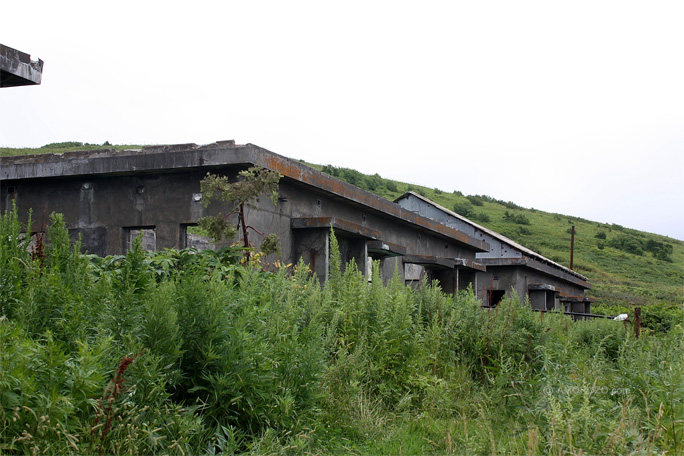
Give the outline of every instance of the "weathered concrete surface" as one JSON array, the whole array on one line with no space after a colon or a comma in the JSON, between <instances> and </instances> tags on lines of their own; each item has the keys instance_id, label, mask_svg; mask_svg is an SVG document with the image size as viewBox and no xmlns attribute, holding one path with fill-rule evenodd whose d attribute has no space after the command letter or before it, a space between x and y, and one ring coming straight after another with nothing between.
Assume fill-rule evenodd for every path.
<instances>
[{"instance_id":1,"label":"weathered concrete surface","mask_svg":"<svg viewBox=\"0 0 684 456\"><path fill-rule=\"evenodd\" d=\"M486 267L477 271L475 291L486 306L495 306L504 294L513 290L523 299L528 296L533 308L541 310L561 309L561 296L582 296L586 289L592 288L587 278L559 264L552 261L500 234L483 227L456 213L414 192L408 192L395 200L399 205L415 213L434 220L465 233L470 236L487 242L490 248L488 252L477 252L475 261ZM574 308L579 308L585 305L576 304Z\"/></svg>"},{"instance_id":2,"label":"weathered concrete surface","mask_svg":"<svg viewBox=\"0 0 684 456\"><path fill-rule=\"evenodd\" d=\"M476 261L475 253L489 251L488 243L406 210L396 204L306 166L253 145L236 145L231 140L203 146L191 144L153 147L123 151L104 150L15 157L0 157L0 210L8 210L16 202L21 215L31 208L38 223L34 230L40 231L40 224L52 212L61 212L74 235L82 234L85 248L100 255L126 252L132 237L142 230L157 250L192 245L186 231L203 216L216 214L225 208L214 202L205 208L199 183L208 171L237 180L239 171L255 164L282 173L277 205L264 198L246 212L247 223L263 233L275 233L280 238L283 263L294 263L302 258L323 281L327 277L331 226L337 234L343 261L354 261L360 271L368 271L371 259L380 261L384 280L396 271L403 275L405 267L404 255L424 255L448 263L449 269L458 279L468 276L466 270L484 267ZM468 283L448 277L449 281L457 287ZM259 236L251 236L250 240L259 245Z\"/></svg>"},{"instance_id":3,"label":"weathered concrete surface","mask_svg":"<svg viewBox=\"0 0 684 456\"><path fill-rule=\"evenodd\" d=\"M43 68L43 60L32 61L30 55L4 45L0 44L0 87L11 87L29 85L36 85L41 83Z\"/></svg>"}]
</instances>

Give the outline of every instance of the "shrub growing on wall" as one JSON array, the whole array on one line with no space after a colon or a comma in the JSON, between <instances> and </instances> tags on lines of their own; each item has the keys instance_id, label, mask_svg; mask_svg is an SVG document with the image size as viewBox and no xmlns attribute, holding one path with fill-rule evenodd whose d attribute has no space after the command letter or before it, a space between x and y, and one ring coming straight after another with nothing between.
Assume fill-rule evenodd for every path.
<instances>
[{"instance_id":1,"label":"shrub growing on wall","mask_svg":"<svg viewBox=\"0 0 684 456\"><path fill-rule=\"evenodd\" d=\"M247 256L252 245L249 240L250 229L265 238L261 245L262 253L279 253L278 240L276 234L267 234L261 233L247 223L245 211L245 207L249 206L254 207L254 203L259 201L260 197L267 196L275 206L278 199L278 183L281 177L279 173L258 166L254 166L239 173L241 179L235 182L230 182L227 176L220 176L208 173L200 183L201 189L204 194L204 203L206 207L215 199L229 205L229 211L225 213L222 212L215 216L207 216L199 219L199 226L208 232L216 242L226 238L232 238L239 234L241 235ZM233 221L232 216L237 217L237 223Z\"/></svg>"}]
</instances>

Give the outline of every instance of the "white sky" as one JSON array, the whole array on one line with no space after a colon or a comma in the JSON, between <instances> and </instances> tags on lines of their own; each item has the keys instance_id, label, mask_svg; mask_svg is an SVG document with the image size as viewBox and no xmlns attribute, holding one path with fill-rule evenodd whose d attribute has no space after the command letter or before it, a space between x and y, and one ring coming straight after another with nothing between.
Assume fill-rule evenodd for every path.
<instances>
[{"instance_id":1,"label":"white sky","mask_svg":"<svg viewBox=\"0 0 684 456\"><path fill-rule=\"evenodd\" d=\"M349 168L407 182L468 194L484 194L529 207L607 222L684 239L684 1L379 1L130 1L37 1L2 4L0 42L45 60L42 86L0 89L0 146L31 147L62 141L127 144L208 143L224 139L253 143L288 157Z\"/></svg>"}]
</instances>

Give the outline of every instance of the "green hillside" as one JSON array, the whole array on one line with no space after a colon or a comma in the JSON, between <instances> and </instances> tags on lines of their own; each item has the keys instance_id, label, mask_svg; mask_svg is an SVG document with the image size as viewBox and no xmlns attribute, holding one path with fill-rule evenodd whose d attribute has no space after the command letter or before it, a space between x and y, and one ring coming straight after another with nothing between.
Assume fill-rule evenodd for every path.
<instances>
[{"instance_id":1,"label":"green hillside","mask_svg":"<svg viewBox=\"0 0 684 456\"><path fill-rule=\"evenodd\" d=\"M646 313L659 320L662 312L680 314L684 305L684 242L664 236L643 232L613 224L598 223L576 217L520 207L514 203L495 199L484 195L465 195L457 191L449 193L436 189L386 179L377 174L367 176L353 169L307 164L315 168L391 200L408 191L414 191L488 228L498 232L558 263L569 267L570 251L570 228L574 225L576 230L574 262L574 269L589 278L593 288L588 294L596 299L593 311L614 314L633 306L657 306L658 311ZM76 142L52 143L37 149L0 148L0 156L20 155L40 153L60 153L76 150L89 150L105 148L124 149L138 147L129 145L98 145Z\"/></svg>"},{"instance_id":2,"label":"green hillside","mask_svg":"<svg viewBox=\"0 0 684 456\"><path fill-rule=\"evenodd\" d=\"M327 166L310 165L320 170L386 198L393 200L407 191L413 191L486 227L500 233L558 263L569 267L570 257L571 227L575 226L574 270L588 277L594 288L588 294L597 300L593 310L598 312L615 313L631 306L657 306L661 309L682 309L684 301L684 242L665 236L643 232L618 225L594 222L581 218L520 207L514 203L495 199L485 195L465 195L460 192L447 193L436 188L431 188L385 179L378 175L365 175L352 169Z\"/></svg>"}]
</instances>

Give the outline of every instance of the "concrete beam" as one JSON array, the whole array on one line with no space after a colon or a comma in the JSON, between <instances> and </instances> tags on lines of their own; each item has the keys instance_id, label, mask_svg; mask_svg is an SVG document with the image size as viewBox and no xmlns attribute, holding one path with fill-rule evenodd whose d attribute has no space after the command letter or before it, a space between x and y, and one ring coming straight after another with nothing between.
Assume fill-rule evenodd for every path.
<instances>
[{"instance_id":1,"label":"concrete beam","mask_svg":"<svg viewBox=\"0 0 684 456\"><path fill-rule=\"evenodd\" d=\"M480 263L472 261L472 260L460 258L456 258L454 259L456 262L456 266L459 266L480 271L486 271L486 266Z\"/></svg>"},{"instance_id":2,"label":"concrete beam","mask_svg":"<svg viewBox=\"0 0 684 456\"><path fill-rule=\"evenodd\" d=\"M370 239L375 239L379 238L381 234L379 231L370 229L361 225L336 217L308 217L304 218L293 218L291 221L291 228L296 229L327 228L332 227L334 230Z\"/></svg>"},{"instance_id":3,"label":"concrete beam","mask_svg":"<svg viewBox=\"0 0 684 456\"><path fill-rule=\"evenodd\" d=\"M488 267L505 266L524 266L561 279L587 289L592 289L587 278L577 273L569 273L568 271L557 268L528 257L522 258L508 258L490 259L486 258L478 259L481 263Z\"/></svg>"},{"instance_id":4,"label":"concrete beam","mask_svg":"<svg viewBox=\"0 0 684 456\"><path fill-rule=\"evenodd\" d=\"M30 55L4 45L0 44L0 87L10 87L30 85L37 85L41 83L42 78L43 64L43 60L32 61Z\"/></svg>"},{"instance_id":5,"label":"concrete beam","mask_svg":"<svg viewBox=\"0 0 684 456\"><path fill-rule=\"evenodd\" d=\"M406 247L400 245L379 240L375 240L373 241L369 241L367 245L368 252L382 257L399 256L405 255L407 250Z\"/></svg>"},{"instance_id":6,"label":"concrete beam","mask_svg":"<svg viewBox=\"0 0 684 456\"><path fill-rule=\"evenodd\" d=\"M410 255L405 255L402 259L403 263L414 264L420 265L429 269L452 269L456 267L457 263L454 259L451 259L427 255L419 255L414 254Z\"/></svg>"}]
</instances>

